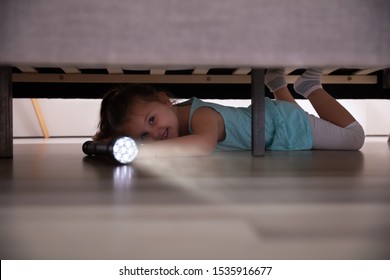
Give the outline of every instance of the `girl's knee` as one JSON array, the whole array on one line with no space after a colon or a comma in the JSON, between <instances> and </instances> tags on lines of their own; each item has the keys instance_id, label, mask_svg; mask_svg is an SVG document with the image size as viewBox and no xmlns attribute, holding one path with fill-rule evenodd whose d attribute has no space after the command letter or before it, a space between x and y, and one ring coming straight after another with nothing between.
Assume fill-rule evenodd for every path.
<instances>
[{"instance_id":1,"label":"girl's knee","mask_svg":"<svg viewBox=\"0 0 390 280\"><path fill-rule=\"evenodd\" d=\"M365 132L363 128L358 122L355 122L350 125L346 127L350 132L351 130L350 146L351 150L359 150L363 147L365 140Z\"/></svg>"}]
</instances>

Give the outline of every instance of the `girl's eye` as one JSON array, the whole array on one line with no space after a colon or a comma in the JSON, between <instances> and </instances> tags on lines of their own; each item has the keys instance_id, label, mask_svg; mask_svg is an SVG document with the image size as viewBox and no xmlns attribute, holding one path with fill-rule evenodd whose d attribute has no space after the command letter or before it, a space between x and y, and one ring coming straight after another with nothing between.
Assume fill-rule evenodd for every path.
<instances>
[{"instance_id":1,"label":"girl's eye","mask_svg":"<svg viewBox=\"0 0 390 280\"><path fill-rule=\"evenodd\" d=\"M155 117L153 116L151 117L150 117L148 121L149 125L153 125L155 122Z\"/></svg>"}]
</instances>

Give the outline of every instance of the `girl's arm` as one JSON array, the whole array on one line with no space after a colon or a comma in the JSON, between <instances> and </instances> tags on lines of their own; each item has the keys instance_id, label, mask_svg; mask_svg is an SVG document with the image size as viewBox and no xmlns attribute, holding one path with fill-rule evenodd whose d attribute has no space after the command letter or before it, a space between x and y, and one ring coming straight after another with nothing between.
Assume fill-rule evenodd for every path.
<instances>
[{"instance_id":1,"label":"girl's arm","mask_svg":"<svg viewBox=\"0 0 390 280\"><path fill-rule=\"evenodd\" d=\"M139 151L139 158L152 157L171 157L194 156L203 156L208 155L213 152L216 146L217 142L221 140L224 136L224 127L223 120L220 114L211 108L207 107L201 107L194 112L191 122L192 134L180 137L150 143L142 145Z\"/></svg>"}]
</instances>

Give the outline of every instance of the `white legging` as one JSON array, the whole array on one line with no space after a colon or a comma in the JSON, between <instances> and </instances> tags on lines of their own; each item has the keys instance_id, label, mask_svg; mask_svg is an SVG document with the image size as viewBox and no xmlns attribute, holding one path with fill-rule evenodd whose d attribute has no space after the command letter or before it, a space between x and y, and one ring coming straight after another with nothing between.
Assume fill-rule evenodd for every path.
<instances>
[{"instance_id":1,"label":"white legging","mask_svg":"<svg viewBox=\"0 0 390 280\"><path fill-rule=\"evenodd\" d=\"M328 121L322 119L310 114L308 114L313 134L313 149L326 150L359 150L363 146L365 138L365 133L361 125L356 121L343 128L336 125Z\"/></svg>"}]
</instances>

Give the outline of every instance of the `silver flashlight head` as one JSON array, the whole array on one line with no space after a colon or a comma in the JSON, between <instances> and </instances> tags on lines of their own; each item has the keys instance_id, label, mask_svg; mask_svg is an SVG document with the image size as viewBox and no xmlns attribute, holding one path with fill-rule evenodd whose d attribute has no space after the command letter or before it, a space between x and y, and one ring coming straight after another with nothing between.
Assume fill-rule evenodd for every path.
<instances>
[{"instance_id":1,"label":"silver flashlight head","mask_svg":"<svg viewBox=\"0 0 390 280\"><path fill-rule=\"evenodd\" d=\"M138 148L136 143L132 138L128 137L122 137L115 139L112 143L112 154L115 160L122 164L127 164L131 162L137 157L138 153Z\"/></svg>"}]
</instances>

